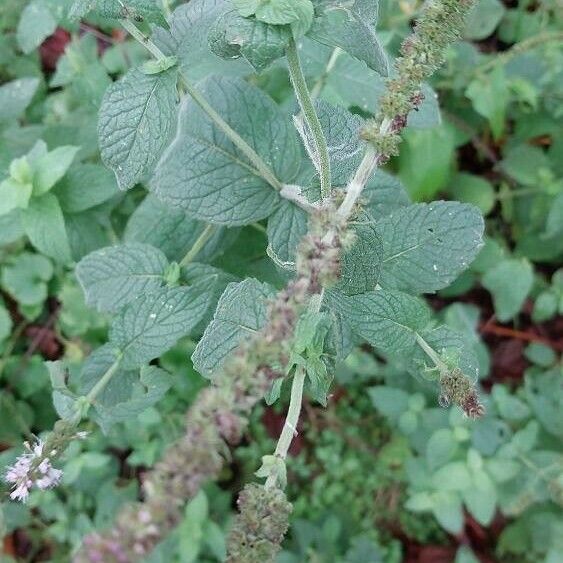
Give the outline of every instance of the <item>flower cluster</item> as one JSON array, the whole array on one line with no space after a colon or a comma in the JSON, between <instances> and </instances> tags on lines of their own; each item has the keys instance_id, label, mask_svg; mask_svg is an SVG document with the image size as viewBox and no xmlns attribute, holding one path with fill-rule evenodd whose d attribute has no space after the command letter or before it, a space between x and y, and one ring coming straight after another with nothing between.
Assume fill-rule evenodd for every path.
<instances>
[{"instance_id":1,"label":"flower cluster","mask_svg":"<svg viewBox=\"0 0 563 563\"><path fill-rule=\"evenodd\" d=\"M401 55L395 62L396 75L388 80L386 89L379 102L379 114L362 129L361 136L372 144L385 161L388 157L397 155L401 130L405 127L407 114L413 109L417 109L424 98L419 87L442 64L447 47L459 38L464 22L465 17L474 5L474 0L436 0L427 4L421 17L415 25L414 32L401 44Z\"/></svg>"},{"instance_id":2,"label":"flower cluster","mask_svg":"<svg viewBox=\"0 0 563 563\"><path fill-rule=\"evenodd\" d=\"M26 442L25 446L29 452L19 456L13 465L9 467L5 475L5 481L13 486L10 495L10 499L24 502L27 500L30 491L34 486L42 490L48 489L54 487L59 483L62 476L62 471L53 467L51 461L50 455L56 455L56 451L50 452L45 451L45 443L39 439L35 444L31 445Z\"/></svg>"}]
</instances>

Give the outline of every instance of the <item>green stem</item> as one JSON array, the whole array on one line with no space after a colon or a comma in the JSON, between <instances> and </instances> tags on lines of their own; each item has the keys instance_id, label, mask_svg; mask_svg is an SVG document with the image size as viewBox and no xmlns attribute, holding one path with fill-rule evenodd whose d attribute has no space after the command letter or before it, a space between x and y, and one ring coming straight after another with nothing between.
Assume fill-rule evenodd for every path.
<instances>
[{"instance_id":1,"label":"green stem","mask_svg":"<svg viewBox=\"0 0 563 563\"><path fill-rule=\"evenodd\" d=\"M441 374L447 372L448 368L447 366L433 348L429 346L427 342L417 333L415 333L416 340L418 344L422 349L430 358L433 362L440 373Z\"/></svg>"},{"instance_id":2,"label":"green stem","mask_svg":"<svg viewBox=\"0 0 563 563\"><path fill-rule=\"evenodd\" d=\"M291 38L287 47L286 52L290 76L298 102L312 138L318 158L318 169L320 180L321 198L324 199L330 195L331 191L331 182L330 163L327 143L306 82L300 62L297 47L295 40Z\"/></svg>"},{"instance_id":3,"label":"green stem","mask_svg":"<svg viewBox=\"0 0 563 563\"><path fill-rule=\"evenodd\" d=\"M112 365L107 370L87 394L84 398L87 405L91 405L105 388L109 383L117 371L121 361L122 353L119 353ZM77 409L74 414L74 415L70 420L71 424L78 425L82 418L84 413L81 409Z\"/></svg>"},{"instance_id":4,"label":"green stem","mask_svg":"<svg viewBox=\"0 0 563 563\"><path fill-rule=\"evenodd\" d=\"M300 365L295 372L292 384L291 391L290 402L284 425L275 449L274 455L283 460L286 459L289 448L294 437L297 433L297 427L302 405L303 390L306 377L305 369ZM319 312L321 307L324 296L324 289L321 293L313 296L309 304L309 310L312 312ZM265 488L271 488L278 485L275 472L271 472L265 483Z\"/></svg>"},{"instance_id":5,"label":"green stem","mask_svg":"<svg viewBox=\"0 0 563 563\"><path fill-rule=\"evenodd\" d=\"M274 455L285 461L289 448L293 439L297 432L296 430L301 410L302 404L303 389L305 380L305 370L301 365L295 372L292 384L290 402L284 426L280 435L275 451ZM277 486L277 479L274 471L267 478L265 485L266 488L271 488Z\"/></svg>"},{"instance_id":6,"label":"green stem","mask_svg":"<svg viewBox=\"0 0 563 563\"><path fill-rule=\"evenodd\" d=\"M511 60L514 57L543 44L546 44L553 41L563 41L563 31L553 31L551 32L545 32L528 38L514 45L508 50L481 65L478 66L474 69L476 74L487 72L500 64L505 64Z\"/></svg>"},{"instance_id":7,"label":"green stem","mask_svg":"<svg viewBox=\"0 0 563 563\"><path fill-rule=\"evenodd\" d=\"M216 229L216 225L208 224L199 236L189 251L188 251L179 264L182 267L187 265L191 263L202 249L206 243L214 234Z\"/></svg>"},{"instance_id":8,"label":"green stem","mask_svg":"<svg viewBox=\"0 0 563 563\"><path fill-rule=\"evenodd\" d=\"M257 175L259 175L275 189L280 192L284 186L276 177L272 170L245 140L235 131L228 124L213 108L187 78L184 73L180 72L181 82L187 93L191 96L194 101L214 123L249 160L255 168ZM129 20L121 20L123 27L159 61L167 58L158 47Z\"/></svg>"}]
</instances>

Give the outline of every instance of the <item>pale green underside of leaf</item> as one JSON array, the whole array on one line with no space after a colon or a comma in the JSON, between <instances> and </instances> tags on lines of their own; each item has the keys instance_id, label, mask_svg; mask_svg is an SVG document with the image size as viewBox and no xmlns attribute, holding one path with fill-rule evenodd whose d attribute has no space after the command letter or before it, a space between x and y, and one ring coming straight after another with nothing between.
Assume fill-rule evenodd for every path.
<instances>
[{"instance_id":1,"label":"pale green underside of leaf","mask_svg":"<svg viewBox=\"0 0 563 563\"><path fill-rule=\"evenodd\" d=\"M58 199L64 212L71 213L81 212L101 204L110 199L119 192L114 175L107 169L99 164L87 163L79 163L72 166L53 190Z\"/></svg>"},{"instance_id":2,"label":"pale green underside of leaf","mask_svg":"<svg viewBox=\"0 0 563 563\"><path fill-rule=\"evenodd\" d=\"M115 172L120 189L127 190L143 179L150 173L167 144L174 129L177 93L176 88L177 70L173 68L158 74L146 75L138 69L132 69L120 80L109 87L104 96L99 114L98 135L101 153L103 162Z\"/></svg>"},{"instance_id":3,"label":"pale green underside of leaf","mask_svg":"<svg viewBox=\"0 0 563 563\"><path fill-rule=\"evenodd\" d=\"M174 208L164 204L154 196L149 194L132 214L127 224L124 237L125 242L139 242L149 244L159 249L172 261L180 261L191 248L205 228L205 224L187 215L183 210ZM208 261L215 257L227 242L235 238L238 230L218 228L215 233L206 243L196 257L198 261Z\"/></svg>"},{"instance_id":4,"label":"pale green underside of leaf","mask_svg":"<svg viewBox=\"0 0 563 563\"><path fill-rule=\"evenodd\" d=\"M120 310L111 323L109 342L123 351L122 365L126 368L138 367L158 357L170 348L182 337L188 335L199 322L205 313L209 303L209 296L205 287L195 285L190 287L162 288L151 293L143 294Z\"/></svg>"},{"instance_id":5,"label":"pale green underside of leaf","mask_svg":"<svg viewBox=\"0 0 563 563\"><path fill-rule=\"evenodd\" d=\"M478 209L471 205L454 202L435 202L428 204L416 204L398 209L375 224L382 243L382 266L380 284L383 288L403 290L414 293L433 292L450 284L474 259L482 245L482 237L484 226L483 219Z\"/></svg>"},{"instance_id":6,"label":"pale green underside of leaf","mask_svg":"<svg viewBox=\"0 0 563 563\"><path fill-rule=\"evenodd\" d=\"M32 245L41 252L64 264L71 260L71 253L63 215L57 199L54 195L48 193L43 196L31 199L28 208L20 210L24 229Z\"/></svg>"},{"instance_id":7,"label":"pale green underside of leaf","mask_svg":"<svg viewBox=\"0 0 563 563\"><path fill-rule=\"evenodd\" d=\"M140 295L156 290L164 284L163 276L168 263L165 255L158 249L146 244L136 243L127 243L122 245L100 249L83 258L76 267L76 274L84 292L87 304L101 311L116 311Z\"/></svg>"},{"instance_id":8,"label":"pale green underside of leaf","mask_svg":"<svg viewBox=\"0 0 563 563\"><path fill-rule=\"evenodd\" d=\"M262 179L240 151L217 129L194 103L188 100L182 105L177 136L157 166L150 188L157 197L167 204L183 209L196 218L215 223L230 225L241 225L250 223L270 215L280 200L277 192ZM221 115L252 147L272 169L280 180L290 182L297 172L300 160L300 152L296 136L289 122L272 100L255 87L239 79L213 77L204 81L198 87L207 100Z\"/></svg>"},{"instance_id":9,"label":"pale green underside of leaf","mask_svg":"<svg viewBox=\"0 0 563 563\"><path fill-rule=\"evenodd\" d=\"M6 122L18 119L23 113L31 101L39 85L39 78L22 78L3 84L0 88L0 123Z\"/></svg>"},{"instance_id":10,"label":"pale green underside of leaf","mask_svg":"<svg viewBox=\"0 0 563 563\"><path fill-rule=\"evenodd\" d=\"M386 77L390 68L384 51L376 36L375 29L377 18L378 2L373 0L353 0L349 3L338 0L318 0L314 2L315 8L315 17L312 25L307 35L318 42L333 47L339 47L357 59L366 63L368 67Z\"/></svg>"},{"instance_id":11,"label":"pale green underside of leaf","mask_svg":"<svg viewBox=\"0 0 563 563\"><path fill-rule=\"evenodd\" d=\"M204 376L209 378L227 357L239 344L242 340L250 337L260 330L267 320L267 300L275 295L273 288L254 279L248 278L242 282L229 284L220 299L213 320L206 329L192 356L194 367Z\"/></svg>"}]
</instances>

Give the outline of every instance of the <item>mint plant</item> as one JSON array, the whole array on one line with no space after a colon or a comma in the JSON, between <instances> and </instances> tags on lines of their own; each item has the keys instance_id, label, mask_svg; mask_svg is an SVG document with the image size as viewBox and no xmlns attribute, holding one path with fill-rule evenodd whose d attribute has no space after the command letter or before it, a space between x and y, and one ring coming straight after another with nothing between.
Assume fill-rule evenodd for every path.
<instances>
[{"instance_id":1,"label":"mint plant","mask_svg":"<svg viewBox=\"0 0 563 563\"><path fill-rule=\"evenodd\" d=\"M171 385L169 374L155 363L183 337L199 338L192 356L194 367L210 382L187 411L185 433L168 447L155 467L144 475L142 501L127 505L108 532L87 535L75 561L134 561L146 556L180 522L183 504L196 496L205 482L218 477L231 447L240 442L253 407L262 400L274 403L287 386L291 387L287 417L274 452L264 456L255 474L266 482L246 485L239 498L239 511L227 543L227 561L273 561L286 532L291 506L285 495L287 453L297 430L304 392L326 406L336 362L344 361L356 344L367 343L389 361L403 360L407 371L433 381L442 405L456 404L468 417L477 418L485 413L476 389L479 361L461 333L436 323L421 295L445 288L473 261L482 245L483 219L476 206L453 202L411 203L399 183L378 168L398 154L403 129L427 124L437 117L431 90L424 82L443 62L446 50L460 35L471 0L437 0L427 5L392 65L375 33L378 4L359 0L345 7L335 2L267 2L193 0L168 14L150 0L76 0L66 15L69 19L92 15L115 18L151 56L106 88L98 115L98 136L102 162L112 170L122 193L143 183L151 194L135 210L120 242L87 253L71 240L68 216L77 215L123 196L110 184L81 198L65 184L65 176L98 178L105 173L92 163L72 163L79 149L74 144L49 151L41 142L9 165L10 176L1 183L1 213L20 223L31 244L62 267L78 258L75 272L89 306L112 317L106 342L92 352L71 378L60 360L49 364L55 407L60 418L52 431L9 469L12 499L25 499L33 487L44 489L56 484L61 475L52 465L74 440L85 437L78 425L88 417L107 431L117 423L140 414L162 398ZM251 225L263 230L267 220L268 255L277 268L278 283L237 279L206 263L206 257L225 250L230 231ZM377 73L380 88L367 91L358 113L317 98L338 57L359 74ZM287 111L244 75L273 65L286 66L297 103ZM51 11L48 3L32 3L25 9L18 32L22 49L27 52L51 32L49 19L36 29L27 11ZM325 48L330 48L323 74L311 90L305 75L303 54ZM72 75L73 53L88 46L74 45L66 53L68 69L61 63L54 78L62 84ZM40 280L28 293L40 294L53 273L43 264ZM494 294L496 275L489 274L489 288Z\"/></svg>"}]
</instances>

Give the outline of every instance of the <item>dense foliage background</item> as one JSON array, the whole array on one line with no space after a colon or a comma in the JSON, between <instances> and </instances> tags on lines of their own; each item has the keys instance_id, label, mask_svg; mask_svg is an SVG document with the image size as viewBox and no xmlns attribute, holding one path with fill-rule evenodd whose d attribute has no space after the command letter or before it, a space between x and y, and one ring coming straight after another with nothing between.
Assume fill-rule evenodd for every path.
<instances>
[{"instance_id":1,"label":"dense foliage background","mask_svg":"<svg viewBox=\"0 0 563 563\"><path fill-rule=\"evenodd\" d=\"M385 562L561 561L563 550L563 394L561 354L563 343L563 161L563 49L562 12L556 0L520 1L479 0L460 42L448 52L447 63L431 81L440 109L428 87L426 106L417 118L419 127L406 129L400 155L387 165L390 181L414 201L453 199L478 205L486 219L486 243L474 263L448 287L427 298L440 320L459 331L478 357L487 415L478 421L467 420L458 409L440 407L435 385L407 374L405 366L379 358L368 346L361 346L338 368L326 409L308 398L289 462L289 497L294 503L291 532L279 562ZM180 260L204 227L164 207L140 185L127 192L119 191L113 174L100 163L97 130L99 104L108 85L146 57L143 47L127 38L117 21L86 16L79 24L66 18L71 1L33 0L0 3L0 180L19 179L26 173L17 160L44 141L48 151L38 157L42 181L59 202L49 229L66 229L68 246L53 248L49 237L23 232L21 222L5 211L0 187L0 467L12 463L25 440L51 428L58 418L50 396L54 385L44 360L66 359L73 372L89 352L105 343L109 318L87 307L72 268L56 257L68 252L74 262L92 251L121 240L148 242L160 248L170 260ZM171 375L169 386L136 419L107 425L106 433L91 422L89 439L73 442L64 458L62 487L32 493L26 505L2 501L3 561L66 561L87 532L108 525L121 505L137 496L140 476L159 459L166 445L182 431L183 413L206 382L188 362L198 340L185 339L160 358L159 365ZM224 559L226 530L234 512L234 496L251 477L261 456L272 451L283 422L288 389L283 388L281 402L255 410L250 428L218 483L210 485L186 506L184 522L148 561L211 562ZM216 284L217 298L228 282L249 276L282 288L285 277L270 258L264 221L240 228L222 229L208 242L199 257L208 267L192 270L193 279ZM306 75L325 101L341 104L360 116L370 115L383 82L359 63L337 56L326 70L331 50L305 43L302 47ZM380 40L393 56L422 2L381 0L378 27ZM248 70L248 78L289 113L295 107L284 61L279 61L257 75ZM202 63L201 77L211 71Z\"/></svg>"}]
</instances>

